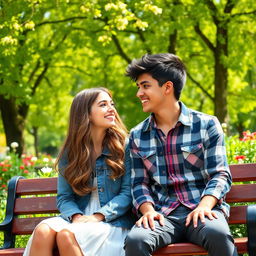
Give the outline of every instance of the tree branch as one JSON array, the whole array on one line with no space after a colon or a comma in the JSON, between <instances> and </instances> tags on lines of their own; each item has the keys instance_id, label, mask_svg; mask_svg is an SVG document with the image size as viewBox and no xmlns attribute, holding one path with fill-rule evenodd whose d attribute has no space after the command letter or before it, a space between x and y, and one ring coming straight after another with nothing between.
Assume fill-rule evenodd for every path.
<instances>
[{"instance_id":1,"label":"tree branch","mask_svg":"<svg viewBox=\"0 0 256 256\"><path fill-rule=\"evenodd\" d=\"M236 13L230 16L232 17L246 15L256 14L256 10L249 12Z\"/></svg>"},{"instance_id":2,"label":"tree branch","mask_svg":"<svg viewBox=\"0 0 256 256\"><path fill-rule=\"evenodd\" d=\"M55 24L62 23L70 21L79 20L89 18L86 16L79 16L77 17L70 17L65 19L59 20L46 21L36 24L35 27L37 27L48 24Z\"/></svg>"},{"instance_id":3,"label":"tree branch","mask_svg":"<svg viewBox=\"0 0 256 256\"><path fill-rule=\"evenodd\" d=\"M132 61L131 60L128 56L124 51L122 48L120 43L118 39L115 35L112 35L112 39L115 44L120 55L128 64Z\"/></svg>"},{"instance_id":4,"label":"tree branch","mask_svg":"<svg viewBox=\"0 0 256 256\"><path fill-rule=\"evenodd\" d=\"M231 13L233 9L235 6L235 1L231 0L228 0L226 4L224 9L224 13Z\"/></svg>"},{"instance_id":5,"label":"tree branch","mask_svg":"<svg viewBox=\"0 0 256 256\"><path fill-rule=\"evenodd\" d=\"M45 62L44 67L42 71L38 76L32 88L32 92L31 95L34 96L35 94L36 89L39 85L44 77L44 76L47 71L49 67L49 65L50 64L46 63Z\"/></svg>"},{"instance_id":6,"label":"tree branch","mask_svg":"<svg viewBox=\"0 0 256 256\"><path fill-rule=\"evenodd\" d=\"M148 46L145 38L141 30L139 29L137 29L137 34L138 32L139 37L144 44L145 48L147 52L147 53L151 54L152 52L152 51Z\"/></svg>"},{"instance_id":7,"label":"tree branch","mask_svg":"<svg viewBox=\"0 0 256 256\"><path fill-rule=\"evenodd\" d=\"M197 33L209 48L212 52L215 52L215 47L212 43L203 33L200 28L198 22L194 27L195 32Z\"/></svg>"},{"instance_id":8,"label":"tree branch","mask_svg":"<svg viewBox=\"0 0 256 256\"><path fill-rule=\"evenodd\" d=\"M207 91L207 90L204 89L203 86L192 77L188 71L187 74L187 75L190 80L200 88L203 92L203 93L207 94L205 95L208 96L214 103L214 97L210 95Z\"/></svg>"},{"instance_id":9,"label":"tree branch","mask_svg":"<svg viewBox=\"0 0 256 256\"><path fill-rule=\"evenodd\" d=\"M82 27L80 27L72 26L72 30L76 30L81 31L88 33L89 31L88 30ZM96 30L92 31L92 30L89 32L93 33L96 33L106 31L103 29L98 29L100 30Z\"/></svg>"},{"instance_id":10,"label":"tree branch","mask_svg":"<svg viewBox=\"0 0 256 256\"><path fill-rule=\"evenodd\" d=\"M219 22L218 17L217 19L218 10L212 0L205 0L206 5L207 5L211 12L211 15L215 24L217 25Z\"/></svg>"},{"instance_id":11,"label":"tree branch","mask_svg":"<svg viewBox=\"0 0 256 256\"><path fill-rule=\"evenodd\" d=\"M44 67L42 71L38 76L32 88L31 96L32 94L32 97L35 93L37 88L40 84L44 77L49 67L50 61L51 63L52 58L50 58L44 65ZM55 45L54 51L55 51L60 47L67 37L68 35L68 34L67 32L56 46ZM51 39L48 44L48 46L50 46L52 42Z\"/></svg>"},{"instance_id":12,"label":"tree branch","mask_svg":"<svg viewBox=\"0 0 256 256\"><path fill-rule=\"evenodd\" d=\"M40 58L37 62L35 67L32 71L29 77L28 82L29 84L31 82L37 70L39 69L40 65Z\"/></svg>"},{"instance_id":13,"label":"tree branch","mask_svg":"<svg viewBox=\"0 0 256 256\"><path fill-rule=\"evenodd\" d=\"M50 80L47 76L44 76L44 78L51 89L52 88L54 87Z\"/></svg>"},{"instance_id":14,"label":"tree branch","mask_svg":"<svg viewBox=\"0 0 256 256\"><path fill-rule=\"evenodd\" d=\"M169 41L168 52L171 53L176 54L176 50L177 36L177 29L175 29L169 36Z\"/></svg>"},{"instance_id":15,"label":"tree branch","mask_svg":"<svg viewBox=\"0 0 256 256\"><path fill-rule=\"evenodd\" d=\"M82 73L88 76L92 76L92 75L88 73L81 69L82 68L66 65L51 65L48 67L53 68L63 68L75 70L80 72L81 73Z\"/></svg>"}]
</instances>

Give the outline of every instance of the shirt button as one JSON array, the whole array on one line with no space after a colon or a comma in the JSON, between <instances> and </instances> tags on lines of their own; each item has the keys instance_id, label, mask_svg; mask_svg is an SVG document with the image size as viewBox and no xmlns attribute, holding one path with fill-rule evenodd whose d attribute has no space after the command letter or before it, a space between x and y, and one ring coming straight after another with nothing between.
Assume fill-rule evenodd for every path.
<instances>
[{"instance_id":1,"label":"shirt button","mask_svg":"<svg viewBox=\"0 0 256 256\"><path fill-rule=\"evenodd\" d=\"M104 192L104 188L102 186L99 190L100 192Z\"/></svg>"}]
</instances>

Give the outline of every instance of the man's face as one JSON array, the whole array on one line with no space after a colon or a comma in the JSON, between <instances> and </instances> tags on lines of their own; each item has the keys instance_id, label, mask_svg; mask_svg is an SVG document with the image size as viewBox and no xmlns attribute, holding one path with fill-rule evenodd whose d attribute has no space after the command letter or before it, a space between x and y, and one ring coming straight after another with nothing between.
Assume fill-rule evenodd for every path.
<instances>
[{"instance_id":1,"label":"man's face","mask_svg":"<svg viewBox=\"0 0 256 256\"><path fill-rule=\"evenodd\" d=\"M150 74L146 73L144 73L139 76L136 82L138 89L136 96L139 98L142 104L143 110L144 112L148 112L157 113L161 108L163 101L164 103L165 97L164 90L165 90L164 86L160 87L158 81L151 76Z\"/></svg>"}]
</instances>

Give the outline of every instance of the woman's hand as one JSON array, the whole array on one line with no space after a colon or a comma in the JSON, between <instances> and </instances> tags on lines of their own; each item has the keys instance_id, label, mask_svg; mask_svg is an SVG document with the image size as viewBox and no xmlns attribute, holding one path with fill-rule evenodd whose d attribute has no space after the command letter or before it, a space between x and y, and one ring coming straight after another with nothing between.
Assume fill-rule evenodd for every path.
<instances>
[{"instance_id":1,"label":"woman's hand","mask_svg":"<svg viewBox=\"0 0 256 256\"><path fill-rule=\"evenodd\" d=\"M95 222L99 222L104 220L105 218L103 214L99 213L96 213L92 215L87 215L75 214L72 219L72 223L78 223Z\"/></svg>"}]
</instances>

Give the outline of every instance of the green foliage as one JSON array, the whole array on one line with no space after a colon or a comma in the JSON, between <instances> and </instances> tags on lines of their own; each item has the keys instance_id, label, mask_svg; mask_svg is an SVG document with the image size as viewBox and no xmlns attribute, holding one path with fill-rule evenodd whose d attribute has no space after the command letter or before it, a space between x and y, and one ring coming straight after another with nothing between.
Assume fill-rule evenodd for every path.
<instances>
[{"instance_id":1,"label":"green foliage","mask_svg":"<svg viewBox=\"0 0 256 256\"><path fill-rule=\"evenodd\" d=\"M30 155L22 155L20 159L15 151L18 145L12 142L13 149L10 153L9 148L6 155L0 158L0 171L1 175L0 182L0 221L3 221L5 214L5 210L7 195L7 185L9 180L14 176L22 176L27 178L46 177L52 177L58 174L53 170L54 160L50 155L40 154L38 158L34 156ZM17 236L16 243L16 247L25 247L29 237L29 235L24 235L22 236ZM0 240L3 241L3 234L1 231L0 236Z\"/></svg>"},{"instance_id":2,"label":"green foliage","mask_svg":"<svg viewBox=\"0 0 256 256\"><path fill-rule=\"evenodd\" d=\"M247 131L243 132L243 137L239 139L238 136L235 136L227 137L226 140L227 155L229 164L246 163L252 163L256 162L256 132L251 133L250 131Z\"/></svg>"},{"instance_id":3,"label":"green foliage","mask_svg":"<svg viewBox=\"0 0 256 256\"><path fill-rule=\"evenodd\" d=\"M8 150L6 155L0 158L0 171L1 175L0 180L0 186L1 212L5 207L7 192L7 185L9 180L14 176L21 176L29 178L42 177L50 177L58 175L53 169L54 162L55 160L49 155L40 154L38 158L34 156L30 155L22 155L20 159L14 150L17 148L17 144L15 142L11 144L13 147L11 152Z\"/></svg>"},{"instance_id":4,"label":"green foliage","mask_svg":"<svg viewBox=\"0 0 256 256\"><path fill-rule=\"evenodd\" d=\"M222 88L214 88L215 70L215 62L213 50L209 45L216 47L218 40L223 43L228 40L228 54L220 53L221 62L229 69L228 80L228 107L230 119L230 132L236 133L246 129L254 129L256 119L251 117L255 115L256 104L255 83L255 46L255 0L232 1L232 13L227 13L227 1L214 1L184 0L180 1L162 0L127 1L115 0L72 1L26 0L6 0L0 2L0 93L6 97L12 97L16 107L24 103L29 104L29 113L26 119L26 129L29 134L33 127L38 127L39 149L43 150L49 146L59 148L66 130L68 109L73 95L83 88L105 86L113 91L119 112L129 129L145 118L140 105L135 99L135 87L124 75L127 64L134 58L138 58L146 53L171 52L178 54L186 64L189 76L181 99L190 107L210 114L214 114L215 91ZM223 38L217 32L215 17L223 25L228 24L228 38ZM205 37L200 36L196 28L200 30Z\"/></svg>"}]
</instances>

